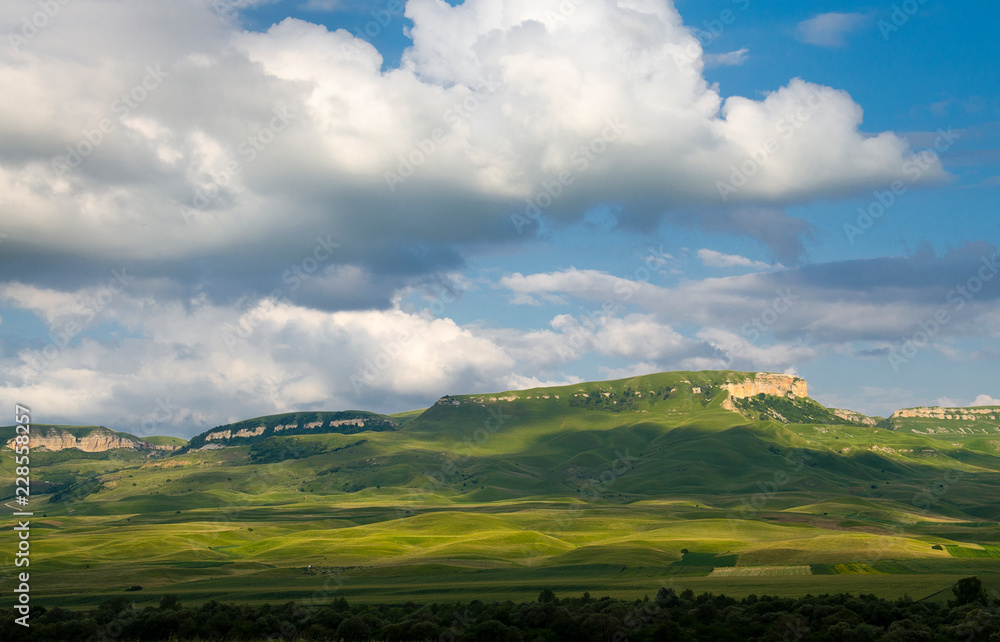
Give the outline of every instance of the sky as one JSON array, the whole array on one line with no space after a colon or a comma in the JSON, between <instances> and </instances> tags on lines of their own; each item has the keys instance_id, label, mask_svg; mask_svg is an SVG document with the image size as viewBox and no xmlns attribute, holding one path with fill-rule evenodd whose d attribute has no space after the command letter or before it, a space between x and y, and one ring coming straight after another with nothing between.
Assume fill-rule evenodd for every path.
<instances>
[{"instance_id":1,"label":"sky","mask_svg":"<svg viewBox=\"0 0 1000 642\"><path fill-rule=\"evenodd\" d=\"M0 373L0 406L26 405L38 423L98 424L144 436L166 434L188 437L229 421L288 411L361 409L392 413L431 405L439 396L611 379L659 371L719 369L792 373L807 379L811 396L825 404L883 416L912 405L999 405L1000 325L1000 89L997 3L921 0L887 3L726 0L282 0L9 0L0 4Z\"/></svg>"}]
</instances>

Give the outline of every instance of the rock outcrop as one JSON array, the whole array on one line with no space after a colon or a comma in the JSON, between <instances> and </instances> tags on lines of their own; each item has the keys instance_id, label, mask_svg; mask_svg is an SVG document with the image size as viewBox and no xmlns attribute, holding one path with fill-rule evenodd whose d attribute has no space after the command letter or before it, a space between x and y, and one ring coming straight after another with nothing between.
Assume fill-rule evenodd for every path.
<instances>
[{"instance_id":1,"label":"rock outcrop","mask_svg":"<svg viewBox=\"0 0 1000 642\"><path fill-rule=\"evenodd\" d=\"M64 428L52 427L33 426L30 436L30 447L34 450L58 451L68 449L76 449L85 452L102 452L115 449L152 450L156 448L145 441L126 437L109 429L101 427L92 429L89 433L78 437ZM14 439L7 441L7 447L13 447Z\"/></svg>"},{"instance_id":2,"label":"rock outcrop","mask_svg":"<svg viewBox=\"0 0 1000 642\"><path fill-rule=\"evenodd\" d=\"M878 425L878 420L858 412L851 410L834 408L830 408L830 411L840 418L851 422L869 426L874 426Z\"/></svg>"},{"instance_id":3,"label":"rock outcrop","mask_svg":"<svg viewBox=\"0 0 1000 642\"><path fill-rule=\"evenodd\" d=\"M917 407L915 408L901 409L891 415L890 419L905 418L928 418L944 420L962 420L971 421L988 419L1000 420L1000 408L994 407L955 408L933 407Z\"/></svg>"},{"instance_id":4,"label":"rock outcrop","mask_svg":"<svg viewBox=\"0 0 1000 642\"><path fill-rule=\"evenodd\" d=\"M779 396L807 397L807 382L801 378L789 375L770 373L757 373L751 378L737 382L728 382L723 384L723 388L728 391L731 397L737 399L749 398L761 394Z\"/></svg>"},{"instance_id":5,"label":"rock outcrop","mask_svg":"<svg viewBox=\"0 0 1000 642\"><path fill-rule=\"evenodd\" d=\"M205 441L228 440L235 438L248 438L258 436L264 433L266 429L265 425L260 425L253 428L242 428L235 431L228 429L209 433L205 438Z\"/></svg>"}]
</instances>

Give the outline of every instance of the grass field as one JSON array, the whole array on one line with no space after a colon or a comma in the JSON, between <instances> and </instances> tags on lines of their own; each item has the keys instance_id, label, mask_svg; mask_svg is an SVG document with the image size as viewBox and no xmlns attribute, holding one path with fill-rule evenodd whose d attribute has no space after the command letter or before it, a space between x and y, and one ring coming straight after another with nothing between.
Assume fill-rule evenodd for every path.
<instances>
[{"instance_id":1,"label":"grass field","mask_svg":"<svg viewBox=\"0 0 1000 642\"><path fill-rule=\"evenodd\" d=\"M662 586L739 595L772 593L788 596L846 591L921 598L942 592L961 577L976 575L1000 589L1000 457L988 440L972 434L963 441L856 424L791 424L753 420L724 409L719 383L735 373L667 373L618 381L444 399L430 409L393 415L398 429L278 436L215 450L191 450L153 457L130 451L33 453L32 588L36 604L82 607L141 585L127 596L143 604L171 592L188 601L276 602L337 594L359 601L425 601L450 599L533 599L543 587L568 595L590 594L632 598L654 593ZM13 497L14 463L6 450L0 460L5 502Z\"/></svg>"}]
</instances>

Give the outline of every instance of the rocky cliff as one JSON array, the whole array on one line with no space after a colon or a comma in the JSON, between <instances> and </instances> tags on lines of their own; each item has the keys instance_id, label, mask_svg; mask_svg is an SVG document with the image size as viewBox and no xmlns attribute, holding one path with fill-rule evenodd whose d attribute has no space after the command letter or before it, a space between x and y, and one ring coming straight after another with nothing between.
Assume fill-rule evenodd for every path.
<instances>
[{"instance_id":1,"label":"rocky cliff","mask_svg":"<svg viewBox=\"0 0 1000 642\"><path fill-rule=\"evenodd\" d=\"M784 397L788 396L799 397L807 397L807 382L801 378L789 375L770 373L756 373L753 377L737 382L728 382L723 385L733 399L743 399L753 397L759 394Z\"/></svg>"},{"instance_id":2,"label":"rocky cliff","mask_svg":"<svg viewBox=\"0 0 1000 642\"><path fill-rule=\"evenodd\" d=\"M994 407L955 408L933 407L917 407L915 408L901 409L891 415L890 419L905 418L928 418L944 420L964 420L968 421L987 420L1000 420L1000 408Z\"/></svg>"},{"instance_id":3,"label":"rocky cliff","mask_svg":"<svg viewBox=\"0 0 1000 642\"><path fill-rule=\"evenodd\" d=\"M106 428L100 427L94 428L85 434L76 435L64 428L33 425L30 437L30 446L32 450L39 450L58 451L68 449L76 449L86 452L102 452L115 449L149 450L160 449L142 440L130 438ZM15 440L11 439L6 444L9 448L13 447Z\"/></svg>"},{"instance_id":4,"label":"rocky cliff","mask_svg":"<svg viewBox=\"0 0 1000 642\"><path fill-rule=\"evenodd\" d=\"M852 410L833 408L829 409L838 417L851 422L869 426L874 426L878 425L878 420L874 418Z\"/></svg>"}]
</instances>

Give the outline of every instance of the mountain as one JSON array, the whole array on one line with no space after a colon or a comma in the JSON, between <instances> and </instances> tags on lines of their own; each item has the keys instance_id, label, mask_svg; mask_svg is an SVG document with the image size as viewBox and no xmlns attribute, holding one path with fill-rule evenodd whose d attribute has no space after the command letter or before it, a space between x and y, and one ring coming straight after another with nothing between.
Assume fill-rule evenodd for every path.
<instances>
[{"instance_id":1,"label":"mountain","mask_svg":"<svg viewBox=\"0 0 1000 642\"><path fill-rule=\"evenodd\" d=\"M354 411L285 413L214 427L163 458L124 448L95 454L72 449L32 453L32 499L38 528L58 530L59 538L39 538L37 568L56 589L38 599L97 601L134 585L196 601L211 599L281 600L303 598L337 578L336 590L352 599L423 600L470 594L500 598L536 596L540 585L562 592L605 591L638 598L666 584L732 593L858 591L922 597L947 587L957 575L1000 576L1000 409L906 409L885 420L816 403L803 379L782 374L706 371L661 373L616 380L490 393L442 396L430 408L391 415ZM4 502L14 497L14 463L0 457Z\"/></svg>"}]
</instances>

